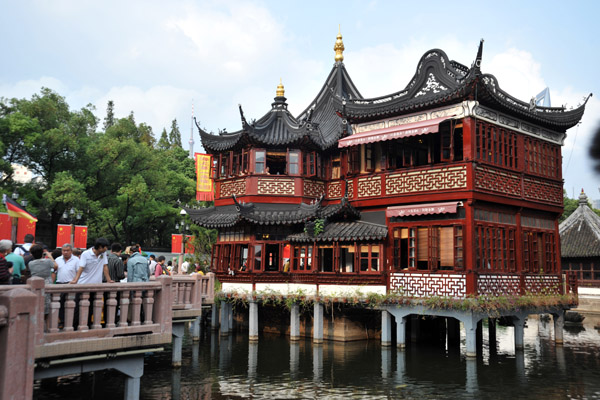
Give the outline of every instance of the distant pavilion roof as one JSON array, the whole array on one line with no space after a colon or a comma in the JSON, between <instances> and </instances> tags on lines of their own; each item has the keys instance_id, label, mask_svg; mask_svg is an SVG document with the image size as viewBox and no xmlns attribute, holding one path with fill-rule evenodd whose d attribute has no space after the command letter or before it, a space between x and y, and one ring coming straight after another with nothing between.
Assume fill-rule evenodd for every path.
<instances>
[{"instance_id":1,"label":"distant pavilion roof","mask_svg":"<svg viewBox=\"0 0 600 400\"><path fill-rule=\"evenodd\" d=\"M572 214L559 225L559 232L561 240L561 257L566 258L593 257L600 257L600 216L596 215L593 210L589 207L587 195L582 191L579 197L579 206Z\"/></svg>"}]
</instances>

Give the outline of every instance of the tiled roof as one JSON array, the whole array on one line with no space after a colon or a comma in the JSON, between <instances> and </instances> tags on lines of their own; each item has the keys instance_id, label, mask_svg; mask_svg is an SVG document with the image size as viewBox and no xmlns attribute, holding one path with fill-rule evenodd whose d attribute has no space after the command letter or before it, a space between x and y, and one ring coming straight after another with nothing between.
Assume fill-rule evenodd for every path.
<instances>
[{"instance_id":1,"label":"tiled roof","mask_svg":"<svg viewBox=\"0 0 600 400\"><path fill-rule=\"evenodd\" d=\"M565 258L588 257L596 257L600 256L600 217L593 212L588 205L587 200L587 196L582 192L579 198L579 206L570 216L559 225L559 230L561 241L561 257Z\"/></svg>"},{"instance_id":2,"label":"tiled roof","mask_svg":"<svg viewBox=\"0 0 600 400\"><path fill-rule=\"evenodd\" d=\"M334 222L326 224L323 232L313 237L309 235L305 232L288 236L288 239L292 242L306 242L319 241L323 242L340 241L369 240L384 240L388 231L387 226L360 221L353 221L351 222Z\"/></svg>"},{"instance_id":3,"label":"tiled roof","mask_svg":"<svg viewBox=\"0 0 600 400\"><path fill-rule=\"evenodd\" d=\"M296 204L252 203L237 203L233 205L207 208L203 209L185 209L194 223L209 228L230 227L242 220L261 225L287 225L301 223L317 218L339 219L344 218L356 219L360 217L360 212L351 205L345 197L340 203L322 206L320 201L313 204L300 203Z\"/></svg>"},{"instance_id":4,"label":"tiled roof","mask_svg":"<svg viewBox=\"0 0 600 400\"><path fill-rule=\"evenodd\" d=\"M409 84L402 90L388 95L369 99L353 99L338 97L334 100L336 110L352 122L358 122L379 119L445 104L452 104L473 97L483 105L490 105L495 109L509 113L523 119L554 130L564 131L574 126L581 120L588 97L583 104L574 109L568 110L562 107L544 107L522 101L510 95L501 89L496 78L492 75L481 73L483 41L481 41L475 61L470 68L449 59L445 52L439 49L434 49L425 53L419 62L416 72Z\"/></svg>"}]
</instances>

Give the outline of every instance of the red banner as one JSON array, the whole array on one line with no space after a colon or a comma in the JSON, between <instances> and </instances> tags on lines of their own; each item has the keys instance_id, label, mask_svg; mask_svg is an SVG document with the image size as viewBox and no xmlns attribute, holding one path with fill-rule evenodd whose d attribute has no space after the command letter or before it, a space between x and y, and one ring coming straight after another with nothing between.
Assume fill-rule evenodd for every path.
<instances>
[{"instance_id":1,"label":"red banner","mask_svg":"<svg viewBox=\"0 0 600 400\"><path fill-rule=\"evenodd\" d=\"M195 163L197 179L196 197L198 201L213 201L214 199L213 181L210 177L212 159L211 155L198 153L195 153Z\"/></svg>"},{"instance_id":2,"label":"red banner","mask_svg":"<svg viewBox=\"0 0 600 400\"><path fill-rule=\"evenodd\" d=\"M185 253L188 254L194 254L195 250L193 244L193 242L196 236L186 235L186 240Z\"/></svg>"},{"instance_id":3,"label":"red banner","mask_svg":"<svg viewBox=\"0 0 600 400\"><path fill-rule=\"evenodd\" d=\"M36 226L36 222L29 220L25 218L18 218L17 237L17 243L24 243L24 239L25 235L30 234L35 235Z\"/></svg>"},{"instance_id":4,"label":"red banner","mask_svg":"<svg viewBox=\"0 0 600 400\"><path fill-rule=\"evenodd\" d=\"M74 247L83 249L87 248L87 237L88 235L87 226L75 226L74 231Z\"/></svg>"},{"instance_id":5,"label":"red banner","mask_svg":"<svg viewBox=\"0 0 600 400\"><path fill-rule=\"evenodd\" d=\"M12 232L12 220L10 216L6 213L0 213L0 240L5 240L3 239L11 240Z\"/></svg>"},{"instance_id":6,"label":"red banner","mask_svg":"<svg viewBox=\"0 0 600 400\"><path fill-rule=\"evenodd\" d=\"M65 244L71 244L71 225L58 224L57 227L56 246L57 248L61 247Z\"/></svg>"},{"instance_id":7,"label":"red banner","mask_svg":"<svg viewBox=\"0 0 600 400\"><path fill-rule=\"evenodd\" d=\"M182 247L183 235L179 234L172 234L172 244L171 253L177 254L181 254L182 250Z\"/></svg>"}]
</instances>

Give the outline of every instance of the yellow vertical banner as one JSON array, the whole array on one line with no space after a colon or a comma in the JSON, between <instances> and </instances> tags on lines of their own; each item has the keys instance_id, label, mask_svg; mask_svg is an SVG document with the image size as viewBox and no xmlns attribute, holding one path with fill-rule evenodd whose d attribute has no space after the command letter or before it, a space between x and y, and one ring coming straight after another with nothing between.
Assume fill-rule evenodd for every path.
<instances>
[{"instance_id":1,"label":"yellow vertical banner","mask_svg":"<svg viewBox=\"0 0 600 400\"><path fill-rule=\"evenodd\" d=\"M198 201L214 201L214 196L213 183L210 177L211 163L212 156L207 154L195 153L195 161L197 180L196 197Z\"/></svg>"}]
</instances>

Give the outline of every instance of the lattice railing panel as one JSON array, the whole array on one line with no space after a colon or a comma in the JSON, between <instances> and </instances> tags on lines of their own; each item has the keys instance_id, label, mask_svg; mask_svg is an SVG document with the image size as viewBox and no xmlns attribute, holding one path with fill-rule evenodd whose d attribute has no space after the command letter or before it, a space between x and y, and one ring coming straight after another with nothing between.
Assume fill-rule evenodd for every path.
<instances>
[{"instance_id":1,"label":"lattice railing panel","mask_svg":"<svg viewBox=\"0 0 600 400\"><path fill-rule=\"evenodd\" d=\"M328 184L327 197L330 198L341 198L342 196L342 184L341 180L336 182L332 182Z\"/></svg>"},{"instance_id":2,"label":"lattice railing panel","mask_svg":"<svg viewBox=\"0 0 600 400\"><path fill-rule=\"evenodd\" d=\"M321 196L321 195L325 193L325 184L322 182L312 181L308 180L304 180L304 195L317 198Z\"/></svg>"},{"instance_id":3,"label":"lattice railing panel","mask_svg":"<svg viewBox=\"0 0 600 400\"><path fill-rule=\"evenodd\" d=\"M360 178L358 180L358 197L374 197L381 196L382 194L381 176L372 176L374 177Z\"/></svg>"},{"instance_id":4,"label":"lattice railing panel","mask_svg":"<svg viewBox=\"0 0 600 400\"><path fill-rule=\"evenodd\" d=\"M562 183L552 182L528 178L524 178L524 194L526 198L563 205L563 190Z\"/></svg>"},{"instance_id":5,"label":"lattice railing panel","mask_svg":"<svg viewBox=\"0 0 600 400\"><path fill-rule=\"evenodd\" d=\"M464 275L454 274L414 273L392 273L390 276L390 292L396 292L405 296L414 297L426 297L439 296L459 298L464 298L466 295L466 278Z\"/></svg>"},{"instance_id":6,"label":"lattice railing panel","mask_svg":"<svg viewBox=\"0 0 600 400\"><path fill-rule=\"evenodd\" d=\"M520 277L512 275L490 275L486 274L477 276L477 293L480 295L494 296L519 295L520 291Z\"/></svg>"},{"instance_id":7,"label":"lattice railing panel","mask_svg":"<svg viewBox=\"0 0 600 400\"><path fill-rule=\"evenodd\" d=\"M220 198L226 197L230 197L234 195L239 196L246 194L246 183L245 179L240 179L236 180L223 182L220 185Z\"/></svg>"},{"instance_id":8,"label":"lattice railing panel","mask_svg":"<svg viewBox=\"0 0 600 400\"><path fill-rule=\"evenodd\" d=\"M261 195L294 195L295 192L294 181L293 179L281 178L259 178L257 186L257 193Z\"/></svg>"},{"instance_id":9,"label":"lattice railing panel","mask_svg":"<svg viewBox=\"0 0 600 400\"><path fill-rule=\"evenodd\" d=\"M481 189L508 194L520 197L521 195L521 180L519 175L512 173L503 172L487 167L477 167L475 170L475 186L477 189Z\"/></svg>"},{"instance_id":10,"label":"lattice railing panel","mask_svg":"<svg viewBox=\"0 0 600 400\"><path fill-rule=\"evenodd\" d=\"M386 178L386 195L393 195L426 191L430 191L456 189L467 188L467 168L464 164L460 166L415 170L399 173L390 174Z\"/></svg>"},{"instance_id":11,"label":"lattice railing panel","mask_svg":"<svg viewBox=\"0 0 600 400\"><path fill-rule=\"evenodd\" d=\"M562 290L562 281L559 275L528 275L524 277L525 283L525 293L530 294L561 294Z\"/></svg>"}]
</instances>

